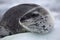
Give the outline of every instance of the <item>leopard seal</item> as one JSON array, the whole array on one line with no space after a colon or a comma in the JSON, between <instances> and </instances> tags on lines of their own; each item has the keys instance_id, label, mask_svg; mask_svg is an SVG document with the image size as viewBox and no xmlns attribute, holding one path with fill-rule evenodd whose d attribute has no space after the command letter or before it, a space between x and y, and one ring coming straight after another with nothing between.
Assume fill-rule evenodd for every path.
<instances>
[{"instance_id":1,"label":"leopard seal","mask_svg":"<svg viewBox=\"0 0 60 40\"><path fill-rule=\"evenodd\" d=\"M7 10L7 12L3 15L2 20L0 21L0 27L3 27L7 33L5 33L6 35L5 36L7 35L13 35L13 34L17 34L17 33L24 33L24 32L34 32L35 33L36 32L36 33L47 33L50 32L53 28L54 26L53 18L51 17L50 12L47 10L45 8L37 4L20 4L20 5L15 6ZM1 35L2 37L4 37L3 33L4 34L3 31L2 32L3 34ZM7 34L8 33L8 34ZM3 35L3 36L2 35Z\"/></svg>"}]
</instances>

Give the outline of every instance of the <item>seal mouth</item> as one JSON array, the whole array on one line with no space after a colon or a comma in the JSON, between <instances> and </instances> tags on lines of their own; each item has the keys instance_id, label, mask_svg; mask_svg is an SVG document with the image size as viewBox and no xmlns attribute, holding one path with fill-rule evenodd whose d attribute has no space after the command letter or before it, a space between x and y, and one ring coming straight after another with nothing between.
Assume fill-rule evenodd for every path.
<instances>
[{"instance_id":1,"label":"seal mouth","mask_svg":"<svg viewBox=\"0 0 60 40\"><path fill-rule=\"evenodd\" d=\"M51 26L50 29L49 28L50 23L48 23L48 16L47 16L49 13L48 13L41 8L35 8L35 9L30 11L26 14L24 16L21 17L21 19L19 20L20 25L22 25L23 27L32 32L37 32L37 33L46 33L49 32L52 28ZM42 10L42 11L41 10ZM41 12L40 11L41 11ZM44 12L43 11L44 11Z\"/></svg>"}]
</instances>

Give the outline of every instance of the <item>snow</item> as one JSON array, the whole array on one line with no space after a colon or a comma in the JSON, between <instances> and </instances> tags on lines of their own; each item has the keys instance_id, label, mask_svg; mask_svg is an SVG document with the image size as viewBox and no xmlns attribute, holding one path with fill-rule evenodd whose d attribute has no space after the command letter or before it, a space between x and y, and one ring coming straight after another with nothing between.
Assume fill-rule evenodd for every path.
<instances>
[{"instance_id":1,"label":"snow","mask_svg":"<svg viewBox=\"0 0 60 40\"><path fill-rule=\"evenodd\" d=\"M38 1L32 0L0 0L0 21L1 19L3 14L10 8L16 5L24 3L33 3L41 5L48 8L52 13L50 13L54 16L55 20L55 25L53 31L47 34L41 35L42 34L32 33L22 33L14 35L8 36L4 38L0 39L1 40L60 40L60 0L36 0Z\"/></svg>"}]
</instances>

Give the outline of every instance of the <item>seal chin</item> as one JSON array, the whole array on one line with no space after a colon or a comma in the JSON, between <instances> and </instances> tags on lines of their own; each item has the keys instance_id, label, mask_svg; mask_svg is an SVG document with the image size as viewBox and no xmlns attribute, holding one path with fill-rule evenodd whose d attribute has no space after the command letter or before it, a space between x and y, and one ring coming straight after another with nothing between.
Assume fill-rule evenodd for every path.
<instances>
[{"instance_id":1,"label":"seal chin","mask_svg":"<svg viewBox=\"0 0 60 40\"><path fill-rule=\"evenodd\" d=\"M40 33L44 33L42 34L47 33L51 31L52 31L54 25L53 24L52 26L53 22L49 22L49 21L53 21L50 16L48 12L43 8L35 8L37 9L30 11L32 12L29 12L22 17L19 21L20 25L21 25L28 30L32 32Z\"/></svg>"}]
</instances>

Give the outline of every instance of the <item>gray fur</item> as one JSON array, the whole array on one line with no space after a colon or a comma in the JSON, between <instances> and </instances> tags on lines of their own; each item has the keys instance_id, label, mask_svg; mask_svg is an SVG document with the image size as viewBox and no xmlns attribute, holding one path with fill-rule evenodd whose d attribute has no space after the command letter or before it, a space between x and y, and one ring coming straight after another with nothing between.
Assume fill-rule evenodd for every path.
<instances>
[{"instance_id":1,"label":"gray fur","mask_svg":"<svg viewBox=\"0 0 60 40\"><path fill-rule=\"evenodd\" d=\"M51 23L49 21L51 20L51 18L48 12L43 8L40 5L37 5L37 4L20 4L20 5L15 6L11 8L3 15L3 17L0 23L0 37L8 36L8 35L18 34L18 33L24 33L24 32L37 32L37 33L40 33L41 32L41 28L43 30L42 33L47 31L44 30L47 27L48 31L52 29L53 26L48 26L52 24L52 22ZM35 19L35 21L37 20L37 26L36 27L34 26L31 27L28 25L27 26L26 25L21 25L19 22L20 21L23 24L25 20L28 20L28 23L30 21L32 22L32 25L33 23L36 23L36 22L34 22L34 20L33 19ZM36 17L33 17L32 19L30 15L32 13L33 14L34 11L36 15ZM40 23L38 23L39 22L41 21L41 22L44 22L45 21L45 18L48 15L48 19L46 19L46 20L49 20L44 23L42 23L40 24ZM26 17L22 15L28 14L28 17ZM43 29L43 27L42 26L44 25L46 27ZM42 21L41 20L40 18L43 17ZM38 14L37 13L36 11L38 11ZM33 10L34 8L35 10ZM22 20L20 20L21 18ZM25 28L24 26L26 26ZM39 16L38 15L39 14ZM22 18L23 17L23 19ZM40 27L42 27L40 28ZM27 29L27 28L29 28ZM31 30L31 29L33 29ZM35 8L36 8L36 9ZM32 10L31 10L32 9ZM30 11L31 11L31 12ZM30 16L30 17L29 16ZM24 21L23 20L24 20ZM33 21L33 22L32 22ZM48 23L49 22L49 23ZM26 24L26 23L25 24ZM47 25L46 24L47 24ZM45 25L46 25L46 26ZM49 28L50 27L50 28ZM50 29L51 28L51 29ZM37 29L37 30L36 30Z\"/></svg>"}]
</instances>

